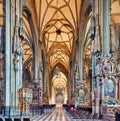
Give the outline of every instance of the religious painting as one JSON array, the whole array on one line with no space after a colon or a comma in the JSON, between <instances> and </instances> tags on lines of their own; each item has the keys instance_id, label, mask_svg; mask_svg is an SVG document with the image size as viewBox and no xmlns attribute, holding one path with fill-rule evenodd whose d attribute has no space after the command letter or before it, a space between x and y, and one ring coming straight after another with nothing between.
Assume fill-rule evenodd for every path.
<instances>
[{"instance_id":1,"label":"religious painting","mask_svg":"<svg viewBox=\"0 0 120 121\"><path fill-rule=\"evenodd\" d=\"M80 89L79 92L79 101L80 103L84 103L85 101L85 91L82 89Z\"/></svg>"},{"instance_id":2,"label":"religious painting","mask_svg":"<svg viewBox=\"0 0 120 121\"><path fill-rule=\"evenodd\" d=\"M114 98L115 96L115 92L114 88L115 88L113 81L109 79L110 80L107 80L105 84L105 88L104 91L105 97L110 98Z\"/></svg>"}]
</instances>

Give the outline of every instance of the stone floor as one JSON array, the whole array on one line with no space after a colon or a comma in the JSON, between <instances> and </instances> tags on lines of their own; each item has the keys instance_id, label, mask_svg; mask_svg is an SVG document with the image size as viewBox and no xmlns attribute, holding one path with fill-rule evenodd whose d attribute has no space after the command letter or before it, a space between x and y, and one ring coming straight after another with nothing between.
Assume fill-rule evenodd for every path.
<instances>
[{"instance_id":1,"label":"stone floor","mask_svg":"<svg viewBox=\"0 0 120 121\"><path fill-rule=\"evenodd\" d=\"M97 121L99 120L87 119L74 119L68 114L67 113L62 107L62 105L58 104L60 105L57 105L54 111L50 113L47 113L41 116L38 116L31 118L31 121Z\"/></svg>"}]
</instances>

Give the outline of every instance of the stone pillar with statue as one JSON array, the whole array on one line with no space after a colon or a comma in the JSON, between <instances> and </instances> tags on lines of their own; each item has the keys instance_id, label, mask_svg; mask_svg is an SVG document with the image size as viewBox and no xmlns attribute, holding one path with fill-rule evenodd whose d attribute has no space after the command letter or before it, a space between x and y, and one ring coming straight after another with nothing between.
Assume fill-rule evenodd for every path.
<instances>
[{"instance_id":1,"label":"stone pillar with statue","mask_svg":"<svg viewBox=\"0 0 120 121\"><path fill-rule=\"evenodd\" d=\"M92 11L93 15L91 21L91 29L90 33L91 45L91 52L92 68L92 89L91 93L92 101L91 99L92 107L92 113L93 115L96 114L98 115L99 105L99 99L98 95L99 91L97 88L99 87L98 84L99 86L100 75L98 74L101 74L101 68L100 70L101 66L100 59L101 53L101 49L100 34L100 30L99 26L100 27L99 14L99 9L98 4L99 6L99 1L97 0L93 0Z\"/></svg>"},{"instance_id":2,"label":"stone pillar with statue","mask_svg":"<svg viewBox=\"0 0 120 121\"><path fill-rule=\"evenodd\" d=\"M20 19L20 21L19 25L16 25L14 29L15 33L13 38L14 38L12 49L14 57L13 55L13 62L14 74L15 78L13 82L13 89L12 87L13 91L12 89L13 95L13 104L14 108L15 109L11 110L11 114L9 115L15 115L15 111L16 112L16 116L19 111L18 106L19 102L18 98L19 100L18 94L18 90L22 88L22 71L23 61L24 57L23 44L22 42L24 38L23 35L23 29L21 24L20 26L21 21L21 17Z\"/></svg>"},{"instance_id":3,"label":"stone pillar with statue","mask_svg":"<svg viewBox=\"0 0 120 121\"><path fill-rule=\"evenodd\" d=\"M49 80L48 67L48 62L46 62L45 67L45 71L43 83L44 83L43 86L43 97L42 95L43 99L42 97L43 101L41 101L45 104L48 104L48 100L49 88Z\"/></svg>"},{"instance_id":4,"label":"stone pillar with statue","mask_svg":"<svg viewBox=\"0 0 120 121\"><path fill-rule=\"evenodd\" d=\"M93 64L92 68L93 73L92 71L93 82L92 82L94 85L92 89L93 99L93 104L92 109L94 106L94 112L92 113L97 113L98 115L99 116L103 114L106 114L104 109L105 105L107 107L106 109L108 113L110 108L109 107L111 101L111 104L119 105L118 96L117 98L118 90L118 80L116 74L115 59L114 52L111 52L110 43L110 5L110 1L108 0L102 0L101 2L100 0L101 7L99 8L103 10L102 12L104 13L95 13L94 10L95 21L93 25L93 29L95 26L95 32L92 32L91 36L92 42L92 48L93 48L91 53L92 57L92 66ZM102 18L103 19L99 19L97 14L101 14ZM98 25L101 23L102 23L102 28ZM100 34L104 35L100 38ZM95 6L98 7L98 6L99 5ZM100 40L101 38L102 42ZM93 71L94 69L95 71L95 72ZM112 108L114 107L113 105ZM96 93L93 93L94 92Z\"/></svg>"},{"instance_id":5,"label":"stone pillar with statue","mask_svg":"<svg viewBox=\"0 0 120 121\"><path fill-rule=\"evenodd\" d=\"M103 55L102 68L103 78L102 80L103 84L102 93L103 96L102 97L103 102L101 106L101 109L103 109L101 113L105 115L105 114L107 115L111 115L115 116L115 112L114 112L116 108L116 106L119 107L119 101L117 96L118 92L118 80L116 75L115 58L114 52L110 50L114 50L110 47L110 39L111 41L112 39L112 38L110 31L111 33L110 28L111 30L110 25L110 9L111 11L110 6L111 8L110 0L106 0L106 1L103 0ZM111 39L109 38L111 37Z\"/></svg>"},{"instance_id":6,"label":"stone pillar with statue","mask_svg":"<svg viewBox=\"0 0 120 121\"><path fill-rule=\"evenodd\" d=\"M104 83L103 86L104 90L103 95L104 95L103 100L104 100L103 107L102 106L104 114L111 115L115 116L115 110L117 107L120 111L120 102L117 95L118 93L118 89L119 85L118 84L119 82L117 77L116 76L115 65L114 61L111 60L111 57L109 57L105 59L103 63L103 76L104 74L103 83Z\"/></svg>"},{"instance_id":7,"label":"stone pillar with statue","mask_svg":"<svg viewBox=\"0 0 120 121\"><path fill-rule=\"evenodd\" d=\"M80 80L79 73L79 67L76 63L75 65L75 75L74 79L76 83L75 82L76 86L75 84L76 88L76 93L75 97L76 95L75 99L76 97L75 101L76 99L76 103L75 106L76 104L76 108L79 103L79 89L80 83L79 85Z\"/></svg>"},{"instance_id":8,"label":"stone pillar with statue","mask_svg":"<svg viewBox=\"0 0 120 121\"><path fill-rule=\"evenodd\" d=\"M39 85L38 83L39 87L39 91L40 89L39 96L39 103L42 103L42 98L43 94L42 96L43 92L42 93L43 89L42 91L43 85L43 65L41 63L39 66L38 75L39 83L38 81Z\"/></svg>"}]
</instances>

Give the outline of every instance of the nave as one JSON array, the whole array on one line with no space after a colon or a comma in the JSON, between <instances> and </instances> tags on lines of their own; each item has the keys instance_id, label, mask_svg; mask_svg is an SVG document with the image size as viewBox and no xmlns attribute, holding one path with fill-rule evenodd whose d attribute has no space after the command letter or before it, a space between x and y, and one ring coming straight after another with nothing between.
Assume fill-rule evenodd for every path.
<instances>
[{"instance_id":1,"label":"nave","mask_svg":"<svg viewBox=\"0 0 120 121\"><path fill-rule=\"evenodd\" d=\"M6 118L14 119L19 117L26 121L26 117L35 119L33 121L42 120L49 120L53 121L62 120L74 120L64 111L68 111L72 117L77 118L78 121L86 119L109 119L109 121L115 120L120 111L120 0L0 0L0 114L1 118L6 120ZM64 104L63 109L60 105L55 108L56 103ZM53 112L46 113L46 110L52 110L54 106ZM70 110L73 106L76 110ZM120 121L120 116L118 115L119 119L118 121ZM33 116L37 115L37 117Z\"/></svg>"},{"instance_id":2,"label":"nave","mask_svg":"<svg viewBox=\"0 0 120 121\"><path fill-rule=\"evenodd\" d=\"M46 113L40 116L36 116L30 119L32 120L29 121L96 121L96 120L97 119L82 119L78 118L80 119L75 119L63 108L62 104L57 104L56 107L53 112ZM102 120L98 120L98 118L97 121L100 121Z\"/></svg>"},{"instance_id":3,"label":"nave","mask_svg":"<svg viewBox=\"0 0 120 121\"><path fill-rule=\"evenodd\" d=\"M66 112L63 108L61 104L57 104L55 110L54 111L49 113L45 113L45 114L41 116L37 116L32 118L31 121L72 121L71 118L72 117L69 117L66 113Z\"/></svg>"}]
</instances>

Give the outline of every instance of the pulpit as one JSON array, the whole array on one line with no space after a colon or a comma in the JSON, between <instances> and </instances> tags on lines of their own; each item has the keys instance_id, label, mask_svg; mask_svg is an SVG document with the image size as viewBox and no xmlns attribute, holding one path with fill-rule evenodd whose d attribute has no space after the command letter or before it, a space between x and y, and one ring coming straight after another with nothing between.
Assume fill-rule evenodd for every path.
<instances>
[{"instance_id":1,"label":"pulpit","mask_svg":"<svg viewBox=\"0 0 120 121\"><path fill-rule=\"evenodd\" d=\"M32 89L28 88L23 88L19 90L19 103L20 109L24 116L25 115L30 115L30 107L29 106L31 102L32 104L33 93Z\"/></svg>"}]
</instances>

